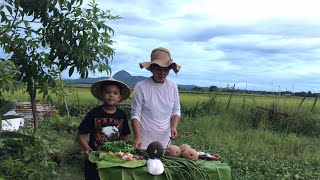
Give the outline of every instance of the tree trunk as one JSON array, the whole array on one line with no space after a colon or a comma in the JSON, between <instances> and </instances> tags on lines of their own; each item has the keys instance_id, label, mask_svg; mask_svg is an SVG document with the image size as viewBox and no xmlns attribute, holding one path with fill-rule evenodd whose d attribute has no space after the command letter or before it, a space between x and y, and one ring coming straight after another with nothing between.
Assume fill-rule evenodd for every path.
<instances>
[{"instance_id":1,"label":"tree trunk","mask_svg":"<svg viewBox=\"0 0 320 180\"><path fill-rule=\"evenodd\" d=\"M0 115L0 140L1 138L2 126L2 117Z\"/></svg>"},{"instance_id":2,"label":"tree trunk","mask_svg":"<svg viewBox=\"0 0 320 180\"><path fill-rule=\"evenodd\" d=\"M62 89L62 96L65 108L67 115L70 116L70 115L67 103L65 96L64 86L62 82L61 89L62 87L61 91ZM59 76L60 80L62 80L61 76L61 72L60 71Z\"/></svg>"},{"instance_id":3,"label":"tree trunk","mask_svg":"<svg viewBox=\"0 0 320 180\"><path fill-rule=\"evenodd\" d=\"M30 92L30 98L32 111L34 124L34 129L35 131L38 127L38 117L37 113L36 100L36 87L34 83L32 83L31 92L30 90L31 94Z\"/></svg>"}]
</instances>

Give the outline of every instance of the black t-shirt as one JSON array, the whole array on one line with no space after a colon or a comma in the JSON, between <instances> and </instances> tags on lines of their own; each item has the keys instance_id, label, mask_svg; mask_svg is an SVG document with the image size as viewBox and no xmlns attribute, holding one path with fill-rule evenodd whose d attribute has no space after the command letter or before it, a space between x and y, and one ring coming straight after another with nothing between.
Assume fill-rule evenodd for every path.
<instances>
[{"instance_id":1,"label":"black t-shirt","mask_svg":"<svg viewBox=\"0 0 320 180\"><path fill-rule=\"evenodd\" d=\"M104 111L101 106L98 106L89 111L79 126L78 129L81 134L90 134L89 145L93 150L97 150L106 142L110 142L118 140L121 140L121 136L130 134L130 129L128 123L127 117L124 111L118 108L114 114L110 114Z\"/></svg>"}]
</instances>

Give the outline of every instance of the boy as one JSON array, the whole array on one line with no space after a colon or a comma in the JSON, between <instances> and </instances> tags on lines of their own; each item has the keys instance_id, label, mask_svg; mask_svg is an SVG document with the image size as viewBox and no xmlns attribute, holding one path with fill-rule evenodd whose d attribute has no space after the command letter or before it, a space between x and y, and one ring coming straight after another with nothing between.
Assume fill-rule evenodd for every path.
<instances>
[{"instance_id":1,"label":"boy","mask_svg":"<svg viewBox=\"0 0 320 180\"><path fill-rule=\"evenodd\" d=\"M120 102L128 98L130 94L130 90L128 86L124 83L111 78L105 80L99 81L95 83L91 86L91 91L92 95L103 102L103 104L90 110L82 121L78 128L77 140L84 150L85 162L85 179L100 179L96 167L96 163L91 163L88 159L88 154L93 151L99 150L104 144L106 142L121 140L127 141L130 133L127 117L124 111L115 106ZM86 135L90 133L89 143L87 142Z\"/></svg>"}]
</instances>

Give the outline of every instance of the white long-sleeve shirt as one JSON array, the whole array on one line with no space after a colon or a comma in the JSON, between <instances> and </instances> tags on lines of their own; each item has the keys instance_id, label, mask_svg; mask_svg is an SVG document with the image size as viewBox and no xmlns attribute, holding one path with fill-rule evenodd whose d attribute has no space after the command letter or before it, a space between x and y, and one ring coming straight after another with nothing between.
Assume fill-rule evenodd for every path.
<instances>
[{"instance_id":1,"label":"white long-sleeve shirt","mask_svg":"<svg viewBox=\"0 0 320 180\"><path fill-rule=\"evenodd\" d=\"M170 139L170 120L173 115L181 116L180 106L180 102L178 89L176 84L171 81L166 79L163 83L155 83L151 77L137 83L134 89L131 104L131 119L135 119L139 121L141 125L141 129L142 147L140 148L146 149L149 143L154 141L158 141L162 143L166 147Z\"/></svg>"}]
</instances>

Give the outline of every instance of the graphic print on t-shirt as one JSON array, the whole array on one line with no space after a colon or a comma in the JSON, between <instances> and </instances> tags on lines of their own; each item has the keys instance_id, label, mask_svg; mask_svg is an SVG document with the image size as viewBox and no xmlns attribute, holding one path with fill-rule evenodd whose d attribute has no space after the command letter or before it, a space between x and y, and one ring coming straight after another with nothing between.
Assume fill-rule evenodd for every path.
<instances>
[{"instance_id":1,"label":"graphic print on t-shirt","mask_svg":"<svg viewBox=\"0 0 320 180\"><path fill-rule=\"evenodd\" d=\"M104 118L95 118L95 127L96 131L94 145L95 143L95 146L99 147L105 143L105 142L109 142L119 140L120 138L121 131L123 126L123 121L122 119Z\"/></svg>"},{"instance_id":2,"label":"graphic print on t-shirt","mask_svg":"<svg viewBox=\"0 0 320 180\"><path fill-rule=\"evenodd\" d=\"M106 136L105 139L107 140L111 140L116 136L119 131L118 127L114 126L107 126L102 128L102 134L103 132Z\"/></svg>"}]
</instances>

